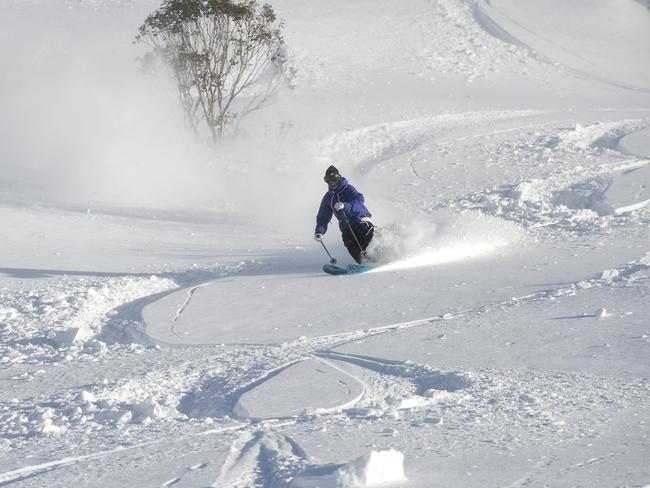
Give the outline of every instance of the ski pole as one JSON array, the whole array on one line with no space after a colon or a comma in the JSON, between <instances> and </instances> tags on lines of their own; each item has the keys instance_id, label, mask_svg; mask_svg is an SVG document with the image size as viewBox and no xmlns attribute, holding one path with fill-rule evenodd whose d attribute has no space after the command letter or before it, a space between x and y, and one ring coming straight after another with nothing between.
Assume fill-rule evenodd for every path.
<instances>
[{"instance_id":1,"label":"ski pole","mask_svg":"<svg viewBox=\"0 0 650 488\"><path fill-rule=\"evenodd\" d=\"M321 238L320 242L328 256L330 257L330 264L332 265L336 265L337 261L335 257L334 259L326 247L324 243Z\"/></svg>"},{"instance_id":2,"label":"ski pole","mask_svg":"<svg viewBox=\"0 0 650 488\"><path fill-rule=\"evenodd\" d=\"M350 223L348 218L343 209L341 210L340 210L343 214L344 219L354 239L360 250L360 252L361 256L365 259L367 259L367 255L366 252L361 245Z\"/></svg>"}]
</instances>

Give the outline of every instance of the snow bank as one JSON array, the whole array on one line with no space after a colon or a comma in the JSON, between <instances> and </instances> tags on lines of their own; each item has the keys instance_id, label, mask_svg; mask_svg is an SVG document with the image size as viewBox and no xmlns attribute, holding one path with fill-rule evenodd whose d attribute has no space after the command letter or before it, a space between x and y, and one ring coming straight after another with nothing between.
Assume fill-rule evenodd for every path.
<instances>
[{"instance_id":1,"label":"snow bank","mask_svg":"<svg viewBox=\"0 0 650 488\"><path fill-rule=\"evenodd\" d=\"M391 263L381 267L376 271L388 271L449 263L477 257L521 240L523 236L522 230L517 226L501 219L480 214L465 213L455 218L452 222L439 224L420 220L404 225L394 225L379 230L369 249L369 255L380 262Z\"/></svg>"},{"instance_id":2,"label":"snow bank","mask_svg":"<svg viewBox=\"0 0 650 488\"><path fill-rule=\"evenodd\" d=\"M110 318L110 312L117 307L143 297L175 288L178 284L173 280L152 275L143 277L77 278L63 278L55 282L45 284L41 287L33 287L28 284L10 292L0 288L0 322L5 324L0 332L0 339L5 344L12 341L16 349L25 348L21 344L31 344L31 348L51 343L59 348L76 345L82 345L97 335Z\"/></svg>"},{"instance_id":3,"label":"snow bank","mask_svg":"<svg viewBox=\"0 0 650 488\"><path fill-rule=\"evenodd\" d=\"M350 488L372 487L385 485L391 483L406 481L403 466L404 455L400 452L393 449L381 451L372 451L368 454L362 456L350 463L339 468L337 475L337 485L341 487Z\"/></svg>"}]
</instances>

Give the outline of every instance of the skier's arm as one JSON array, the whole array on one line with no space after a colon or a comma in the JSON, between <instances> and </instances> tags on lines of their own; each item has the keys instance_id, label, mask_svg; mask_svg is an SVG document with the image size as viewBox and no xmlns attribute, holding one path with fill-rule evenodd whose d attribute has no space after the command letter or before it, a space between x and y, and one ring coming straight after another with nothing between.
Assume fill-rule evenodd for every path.
<instances>
[{"instance_id":1,"label":"skier's arm","mask_svg":"<svg viewBox=\"0 0 650 488\"><path fill-rule=\"evenodd\" d=\"M367 209L365 207L365 199L363 194L358 191L351 185L349 185L350 197L350 204L346 206L345 212L348 213L362 214L367 213Z\"/></svg>"},{"instance_id":2,"label":"skier's arm","mask_svg":"<svg viewBox=\"0 0 650 488\"><path fill-rule=\"evenodd\" d=\"M317 215L315 233L319 234L323 234L327 231L327 227L332 217L332 209L326 201L326 197L324 197L321 203L320 208Z\"/></svg>"}]
</instances>

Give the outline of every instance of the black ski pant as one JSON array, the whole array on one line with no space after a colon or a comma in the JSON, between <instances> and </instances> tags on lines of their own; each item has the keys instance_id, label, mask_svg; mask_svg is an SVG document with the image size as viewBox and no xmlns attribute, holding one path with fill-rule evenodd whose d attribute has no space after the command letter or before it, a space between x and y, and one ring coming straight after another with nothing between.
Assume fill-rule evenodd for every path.
<instances>
[{"instance_id":1,"label":"black ski pant","mask_svg":"<svg viewBox=\"0 0 650 488\"><path fill-rule=\"evenodd\" d=\"M372 223L367 221L361 221L352 225L353 235L349 228L345 228L342 233L343 242L349 252L356 262L360 264L362 263L361 250L365 251L372 239L374 234L374 227ZM357 239L355 241L355 234ZM359 246L360 243L361 249Z\"/></svg>"}]
</instances>

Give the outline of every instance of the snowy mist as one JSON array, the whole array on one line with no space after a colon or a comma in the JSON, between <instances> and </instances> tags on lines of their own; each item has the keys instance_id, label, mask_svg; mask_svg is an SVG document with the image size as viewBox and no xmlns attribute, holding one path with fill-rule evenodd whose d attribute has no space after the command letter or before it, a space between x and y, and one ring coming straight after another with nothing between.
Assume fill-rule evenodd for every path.
<instances>
[{"instance_id":1,"label":"snowy mist","mask_svg":"<svg viewBox=\"0 0 650 488\"><path fill-rule=\"evenodd\" d=\"M4 114L0 124L0 145L4 150L0 171L0 199L19 199L84 207L192 208L242 215L257 221L256 216L267 218L271 203L282 205L285 224L313 218L315 202L309 206L321 179L322 168L305 164L313 158L287 130L282 131L281 122L261 113L242 135L220 144L216 151L194 137L186 125L172 85L164 73L144 74L138 58L147 51L147 46L135 44L134 37L141 22L160 3L155 1L87 3L58 0L45 4L4 2L0 7L0 55L8 68L0 80L0 101Z\"/></svg>"},{"instance_id":2,"label":"snowy mist","mask_svg":"<svg viewBox=\"0 0 650 488\"><path fill-rule=\"evenodd\" d=\"M467 259L476 258L525 239L525 233L522 228L513 223L479 213L463 213L456 216L450 215L438 215L434 221L430 218L421 217L399 223L394 223L382 228L378 228L368 251L372 259L389 264L379 267L376 271L390 271L451 263Z\"/></svg>"},{"instance_id":3,"label":"snowy mist","mask_svg":"<svg viewBox=\"0 0 650 488\"><path fill-rule=\"evenodd\" d=\"M189 190L199 179L196 174L200 167L200 158L182 123L182 114L177 107L171 90L145 78L139 69L136 59L143 51L132 43L138 21L147 10L143 1L130 8L117 4L94 7L84 3L63 10L55 1L45 5L23 4L18 8L10 3L1 7L2 58L9 68L0 82L0 102L5 109L0 135L5 154L2 164L2 187L30 192L37 199L59 200L87 205L97 202L126 205L161 205L183 202Z\"/></svg>"}]
</instances>

